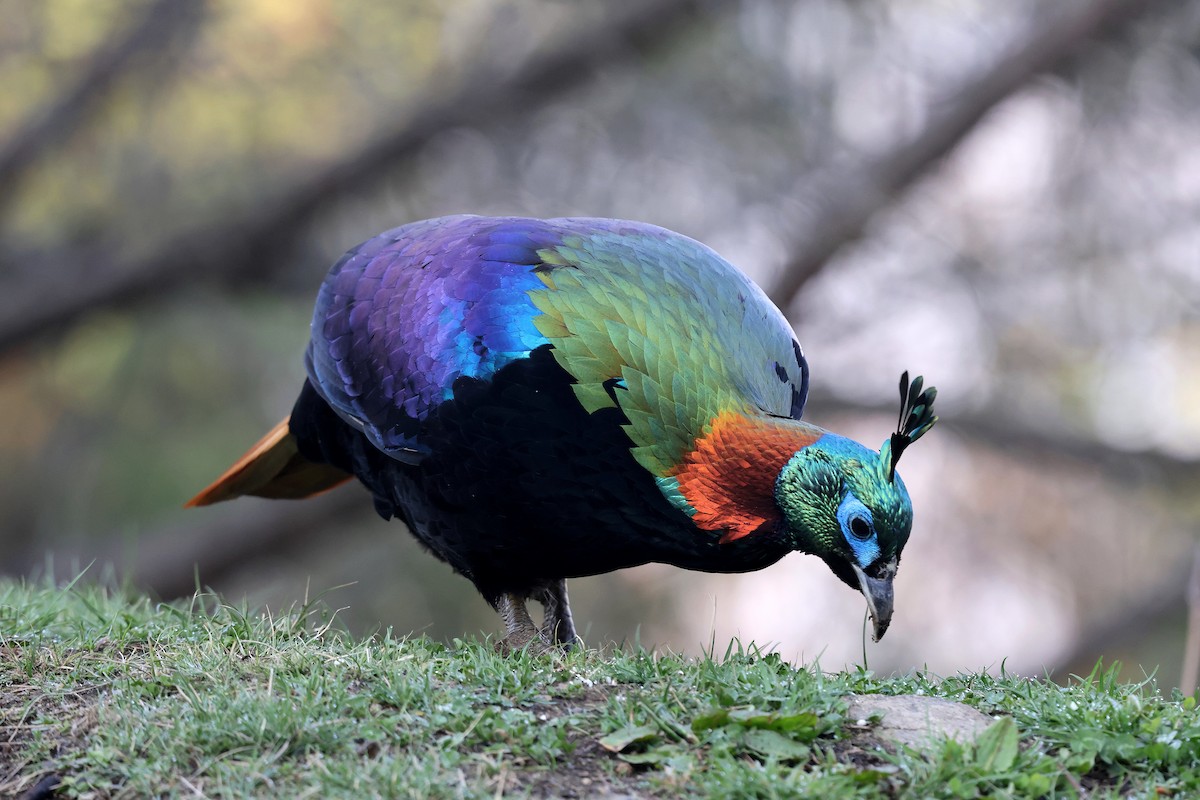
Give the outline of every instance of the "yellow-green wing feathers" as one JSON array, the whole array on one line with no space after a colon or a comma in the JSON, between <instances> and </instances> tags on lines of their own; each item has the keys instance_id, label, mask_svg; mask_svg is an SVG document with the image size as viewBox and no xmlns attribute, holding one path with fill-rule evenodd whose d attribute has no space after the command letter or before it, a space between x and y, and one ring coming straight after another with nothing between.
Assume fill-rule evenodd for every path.
<instances>
[{"instance_id":1,"label":"yellow-green wing feathers","mask_svg":"<svg viewBox=\"0 0 1200 800\"><path fill-rule=\"evenodd\" d=\"M627 428L637 460L656 476L666 476L720 412L798 416L806 387L805 369L788 322L753 283L704 245L662 229L639 225L632 229L564 236L562 244L538 251L544 265L537 270L545 287L529 293L540 314L533 321L538 331L553 343L557 360L576 380L575 394L589 412L618 404L629 421Z\"/></svg>"}]
</instances>

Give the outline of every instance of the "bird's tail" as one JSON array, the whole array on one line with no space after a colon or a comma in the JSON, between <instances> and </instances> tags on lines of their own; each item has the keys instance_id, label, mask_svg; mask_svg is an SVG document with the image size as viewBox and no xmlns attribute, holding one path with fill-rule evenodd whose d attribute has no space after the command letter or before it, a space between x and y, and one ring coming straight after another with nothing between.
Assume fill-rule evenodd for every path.
<instances>
[{"instance_id":1,"label":"bird's tail","mask_svg":"<svg viewBox=\"0 0 1200 800\"><path fill-rule=\"evenodd\" d=\"M289 419L285 418L214 482L186 503L186 507L204 506L246 495L283 499L296 499L309 497L339 485L353 476L331 465L307 460L299 452L296 440L289 430Z\"/></svg>"}]
</instances>

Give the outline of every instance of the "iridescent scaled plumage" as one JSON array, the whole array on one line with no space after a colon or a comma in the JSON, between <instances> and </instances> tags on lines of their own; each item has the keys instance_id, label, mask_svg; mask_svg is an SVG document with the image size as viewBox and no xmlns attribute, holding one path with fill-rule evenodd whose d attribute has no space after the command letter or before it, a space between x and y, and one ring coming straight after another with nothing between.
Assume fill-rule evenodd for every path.
<instances>
[{"instance_id":1,"label":"iridescent scaled plumage","mask_svg":"<svg viewBox=\"0 0 1200 800\"><path fill-rule=\"evenodd\" d=\"M417 459L422 450L414 425L452 395L453 382L461 377L488 379L499 369L544 344L553 344L555 360L576 380L573 390L586 412L619 405L625 416L636 459L671 490L670 473L714 418L725 412L800 417L807 389L807 365L786 321L757 286L708 248L686 237L646 224L603 219L541 220L460 216L414 223L380 235L350 252L332 270L318 298L308 355L309 376L334 409L382 449Z\"/></svg>"},{"instance_id":2,"label":"iridescent scaled plumage","mask_svg":"<svg viewBox=\"0 0 1200 800\"><path fill-rule=\"evenodd\" d=\"M383 233L352 250L331 269L318 294L306 357L308 378L288 422L192 502L199 505L246 493L282 497L325 488L352 474L369 488L381 516L400 516L422 543L472 581L505 619L511 644L537 634L523 606L528 597L546 605L546 639L563 644L575 639L564 579L655 561L698 570L733 572L760 569L793 550L816 554L846 583L864 591L880 637L890 619L892 578L911 527L911 503L894 466L902 450L932 426L934 390L904 382L900 429L876 452L801 420L808 388L808 364L787 320L751 281L706 246L668 230L641 223L592 218L539 219L456 216L417 222Z\"/></svg>"},{"instance_id":3,"label":"iridescent scaled plumage","mask_svg":"<svg viewBox=\"0 0 1200 800\"><path fill-rule=\"evenodd\" d=\"M380 449L400 457L421 452L413 421L423 420L435 407L452 398L454 381L463 377L487 380L501 368L547 342L533 324L528 292L542 285L533 267L541 262L536 251L553 240L548 231L517 225L495 225L484 231L468 217L419 221L376 236L348 253L332 268L318 296L306 358L309 375L318 391L343 418L363 431Z\"/></svg>"}]
</instances>

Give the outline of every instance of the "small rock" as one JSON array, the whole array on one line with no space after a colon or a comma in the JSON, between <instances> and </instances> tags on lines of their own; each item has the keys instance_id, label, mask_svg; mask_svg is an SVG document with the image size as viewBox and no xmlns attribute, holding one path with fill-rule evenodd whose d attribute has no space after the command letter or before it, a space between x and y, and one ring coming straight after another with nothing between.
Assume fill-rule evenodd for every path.
<instances>
[{"instance_id":1,"label":"small rock","mask_svg":"<svg viewBox=\"0 0 1200 800\"><path fill-rule=\"evenodd\" d=\"M990 717L969 706L941 698L913 695L886 696L882 695L852 695L849 699L847 717L854 720L876 716L881 717L874 729L875 736L886 742L921 749L927 748L948 737L963 743L971 742L994 721Z\"/></svg>"}]
</instances>

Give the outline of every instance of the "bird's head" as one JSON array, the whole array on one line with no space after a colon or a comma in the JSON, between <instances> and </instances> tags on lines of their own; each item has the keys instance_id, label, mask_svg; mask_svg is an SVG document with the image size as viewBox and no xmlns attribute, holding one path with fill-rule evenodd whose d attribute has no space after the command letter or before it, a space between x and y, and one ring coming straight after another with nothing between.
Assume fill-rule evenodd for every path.
<instances>
[{"instance_id":1,"label":"bird's head","mask_svg":"<svg viewBox=\"0 0 1200 800\"><path fill-rule=\"evenodd\" d=\"M912 508L907 489L894 467L905 448L928 430L937 420L931 409L937 391L931 387L922 392L922 377L917 377L910 386L906 372L900 382L902 405L899 427L877 452L839 435L828 433L794 454L781 471L775 485L775 499L780 508L795 549L820 556L841 580L865 594L874 628L874 640L880 640L889 626L893 609L893 579L912 526Z\"/></svg>"}]
</instances>

